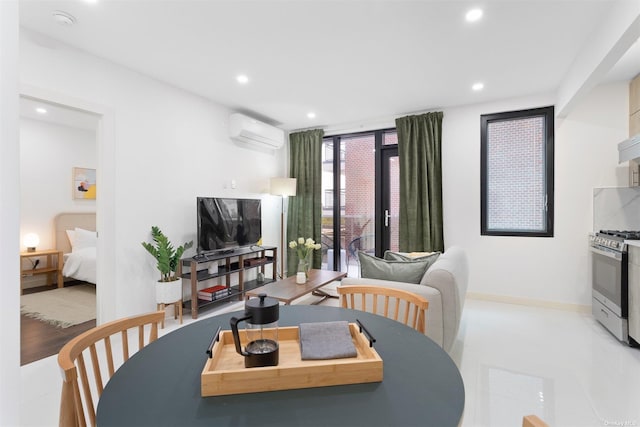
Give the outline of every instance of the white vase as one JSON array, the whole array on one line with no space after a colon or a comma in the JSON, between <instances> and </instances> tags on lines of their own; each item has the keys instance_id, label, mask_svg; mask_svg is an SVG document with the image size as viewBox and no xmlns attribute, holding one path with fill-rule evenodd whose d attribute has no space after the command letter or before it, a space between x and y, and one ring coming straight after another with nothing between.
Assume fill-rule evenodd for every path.
<instances>
[{"instance_id":1,"label":"white vase","mask_svg":"<svg viewBox=\"0 0 640 427\"><path fill-rule=\"evenodd\" d=\"M173 303L177 301L182 299L182 279L178 279L173 281L167 282L161 282L159 281L155 282L156 290L156 302L159 304L166 304Z\"/></svg>"}]
</instances>

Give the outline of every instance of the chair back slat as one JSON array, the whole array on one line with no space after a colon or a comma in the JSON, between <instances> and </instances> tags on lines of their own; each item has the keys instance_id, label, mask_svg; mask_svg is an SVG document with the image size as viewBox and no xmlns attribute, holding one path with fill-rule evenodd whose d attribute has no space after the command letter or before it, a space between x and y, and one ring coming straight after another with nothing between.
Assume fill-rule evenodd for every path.
<instances>
[{"instance_id":1,"label":"chair back slat","mask_svg":"<svg viewBox=\"0 0 640 427\"><path fill-rule=\"evenodd\" d=\"M152 313L118 320L98 326L79 335L68 342L60 351L58 355L58 363L63 373L63 384L61 398L59 426L96 426L95 414L96 405L106 384L120 365L128 360L130 356L129 349L128 330L137 331L138 339L138 351L158 338L158 326L164 318L164 310ZM122 360L115 360L114 356L119 357L112 350L117 346L122 347ZM90 373L86 362L84 352L89 353L91 360ZM145 325L149 333L145 344Z\"/></svg>"},{"instance_id":2,"label":"chair back slat","mask_svg":"<svg viewBox=\"0 0 640 427\"><path fill-rule=\"evenodd\" d=\"M84 417L78 421L75 411L71 411L72 418L70 418L68 424L73 425L77 425L80 427L86 427L86 421ZM73 391L72 398L76 401L82 402L80 391L77 381L72 385ZM79 409L82 411L82 407Z\"/></svg>"},{"instance_id":3,"label":"chair back slat","mask_svg":"<svg viewBox=\"0 0 640 427\"><path fill-rule=\"evenodd\" d=\"M139 326L138 329L138 348L142 348L144 345L144 328L143 326Z\"/></svg>"},{"instance_id":4,"label":"chair back slat","mask_svg":"<svg viewBox=\"0 0 640 427\"><path fill-rule=\"evenodd\" d=\"M103 388L102 373L100 368L101 366L98 357L97 351L95 345L91 345L89 348L91 359L95 383L99 396L102 392Z\"/></svg>"},{"instance_id":5,"label":"chair back slat","mask_svg":"<svg viewBox=\"0 0 640 427\"><path fill-rule=\"evenodd\" d=\"M124 329L121 333L122 341L122 348L123 360L124 362L128 361L130 352L129 353L128 338L128 331Z\"/></svg>"},{"instance_id":6,"label":"chair back slat","mask_svg":"<svg viewBox=\"0 0 640 427\"><path fill-rule=\"evenodd\" d=\"M340 296L342 307L361 310L377 314L381 314L385 317L393 319L424 333L426 328L426 312L429 303L427 299L417 294L399 289L373 285L351 285L347 286L338 286L337 290ZM360 306L355 305L354 295L359 294ZM384 298L383 307L379 310L378 298ZM372 311L367 309L371 301Z\"/></svg>"},{"instance_id":7,"label":"chair back slat","mask_svg":"<svg viewBox=\"0 0 640 427\"><path fill-rule=\"evenodd\" d=\"M107 358L107 362L108 368L109 378L113 375L115 371L115 367L113 357L112 347L111 344L111 340L109 336L108 336L104 338L105 352Z\"/></svg>"},{"instance_id":8,"label":"chair back slat","mask_svg":"<svg viewBox=\"0 0 640 427\"><path fill-rule=\"evenodd\" d=\"M86 366L83 355L80 354L77 361L78 369L80 375L82 387L84 395L85 404L84 405L89 413L94 410L93 406L93 402L90 385L87 372ZM76 409L76 411L84 411L82 401L80 401L80 405ZM77 381L76 384L77 387Z\"/></svg>"}]
</instances>

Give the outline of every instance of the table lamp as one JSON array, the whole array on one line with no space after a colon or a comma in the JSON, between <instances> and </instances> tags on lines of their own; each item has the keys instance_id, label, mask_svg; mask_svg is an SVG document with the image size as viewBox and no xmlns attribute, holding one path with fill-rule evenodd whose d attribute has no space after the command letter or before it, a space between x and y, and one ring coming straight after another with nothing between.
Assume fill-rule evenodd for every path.
<instances>
[{"instance_id":1,"label":"table lamp","mask_svg":"<svg viewBox=\"0 0 640 427\"><path fill-rule=\"evenodd\" d=\"M270 187L270 194L274 195L281 196L282 200L281 215L281 222L280 226L281 230L280 248L281 252L281 265L280 278L284 278L284 248L285 250L284 241L284 201L286 197L296 195L296 178L273 177L275 178L271 178Z\"/></svg>"},{"instance_id":2,"label":"table lamp","mask_svg":"<svg viewBox=\"0 0 640 427\"><path fill-rule=\"evenodd\" d=\"M27 252L35 252L36 248L39 243L39 236L35 233L27 233L23 238L23 243L27 248Z\"/></svg>"}]
</instances>

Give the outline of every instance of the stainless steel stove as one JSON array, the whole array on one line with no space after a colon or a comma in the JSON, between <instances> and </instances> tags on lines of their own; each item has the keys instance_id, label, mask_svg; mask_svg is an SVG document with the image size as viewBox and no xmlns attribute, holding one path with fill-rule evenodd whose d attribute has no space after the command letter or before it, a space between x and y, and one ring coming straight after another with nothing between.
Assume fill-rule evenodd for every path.
<instances>
[{"instance_id":1,"label":"stainless steel stove","mask_svg":"<svg viewBox=\"0 0 640 427\"><path fill-rule=\"evenodd\" d=\"M592 255L592 313L596 319L621 341L629 344L628 329L628 270L627 247L624 240L640 240L640 231L618 230L603 230L590 237L590 248Z\"/></svg>"}]
</instances>

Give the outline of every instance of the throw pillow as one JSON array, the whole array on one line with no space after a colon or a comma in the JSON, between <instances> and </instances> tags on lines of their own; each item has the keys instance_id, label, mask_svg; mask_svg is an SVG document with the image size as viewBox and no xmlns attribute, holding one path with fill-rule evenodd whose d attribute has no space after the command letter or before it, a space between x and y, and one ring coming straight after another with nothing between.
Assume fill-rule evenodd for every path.
<instances>
[{"instance_id":1,"label":"throw pillow","mask_svg":"<svg viewBox=\"0 0 640 427\"><path fill-rule=\"evenodd\" d=\"M417 253L406 254L387 250L384 254L384 259L392 261L407 261L428 260L429 264L427 266L427 270L436 261L441 254L440 252L422 253L418 256L410 256Z\"/></svg>"},{"instance_id":2,"label":"throw pillow","mask_svg":"<svg viewBox=\"0 0 640 427\"><path fill-rule=\"evenodd\" d=\"M90 247L97 247L97 235L95 231L90 231L76 227L75 231L74 244L72 250L74 252L78 251L78 250Z\"/></svg>"},{"instance_id":3,"label":"throw pillow","mask_svg":"<svg viewBox=\"0 0 640 427\"><path fill-rule=\"evenodd\" d=\"M408 283L419 284L426 270L431 264L429 259L410 261L392 261L378 258L361 251L358 253L360 264L362 278L368 278L395 281Z\"/></svg>"}]
</instances>

